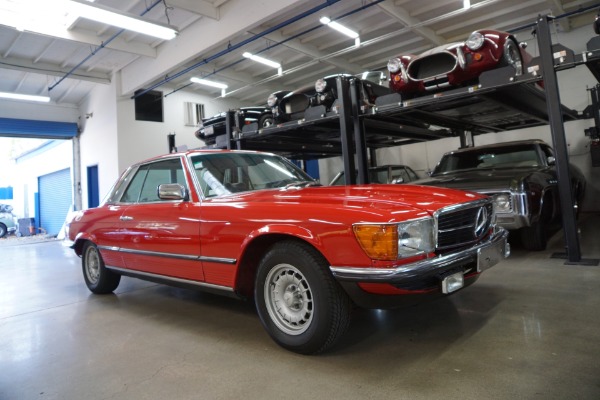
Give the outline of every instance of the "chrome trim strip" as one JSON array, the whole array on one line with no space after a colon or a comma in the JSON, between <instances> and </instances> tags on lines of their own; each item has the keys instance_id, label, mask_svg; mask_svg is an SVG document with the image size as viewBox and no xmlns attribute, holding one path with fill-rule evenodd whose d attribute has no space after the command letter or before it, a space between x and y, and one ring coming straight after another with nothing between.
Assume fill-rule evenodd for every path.
<instances>
[{"instance_id":1,"label":"chrome trim strip","mask_svg":"<svg viewBox=\"0 0 600 400\"><path fill-rule=\"evenodd\" d=\"M159 279L176 282L184 284L197 286L220 290L224 291L233 292L234 288L223 286L185 279L150 273L134 270L122 268L111 266L106 265L105 267L111 270L125 274L132 275L136 275Z\"/></svg>"},{"instance_id":2,"label":"chrome trim strip","mask_svg":"<svg viewBox=\"0 0 600 400\"><path fill-rule=\"evenodd\" d=\"M236 259L217 257L213 257L190 255L159 252L140 250L123 248L112 246L98 246L99 249L104 250L115 251L124 253L144 255L159 257L181 259L193 261L199 261L219 263L228 264L232 265L237 263Z\"/></svg>"},{"instance_id":3,"label":"chrome trim strip","mask_svg":"<svg viewBox=\"0 0 600 400\"><path fill-rule=\"evenodd\" d=\"M391 282L400 281L406 279L414 279L444 267L449 267L472 258L477 259L478 251L502 242L506 245L508 235L508 231L502 228L498 227L490 239L487 241L463 251L420 261L415 263L400 266L393 268L358 268L329 266L334 277L340 280L367 282Z\"/></svg>"}]
</instances>

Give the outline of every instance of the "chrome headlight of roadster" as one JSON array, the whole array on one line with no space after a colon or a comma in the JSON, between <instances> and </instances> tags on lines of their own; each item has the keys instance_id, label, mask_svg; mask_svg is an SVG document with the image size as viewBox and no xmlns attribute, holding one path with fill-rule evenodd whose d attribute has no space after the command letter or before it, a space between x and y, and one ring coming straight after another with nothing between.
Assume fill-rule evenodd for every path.
<instances>
[{"instance_id":1,"label":"chrome headlight of roadster","mask_svg":"<svg viewBox=\"0 0 600 400\"><path fill-rule=\"evenodd\" d=\"M476 32L471 33L465 43L468 48L473 51L477 50L481 48L484 42L484 37L481 33L476 31Z\"/></svg>"},{"instance_id":2,"label":"chrome headlight of roadster","mask_svg":"<svg viewBox=\"0 0 600 400\"><path fill-rule=\"evenodd\" d=\"M398 58L392 58L394 59L390 59L387 64L387 69L392 73L397 73L401 68L401 60Z\"/></svg>"},{"instance_id":3,"label":"chrome headlight of roadster","mask_svg":"<svg viewBox=\"0 0 600 400\"><path fill-rule=\"evenodd\" d=\"M267 100L267 105L270 107L274 107L277 103L277 96L274 95L274 94L270 94Z\"/></svg>"},{"instance_id":4,"label":"chrome headlight of roadster","mask_svg":"<svg viewBox=\"0 0 600 400\"><path fill-rule=\"evenodd\" d=\"M318 79L315 84L315 89L317 93L321 93L325 90L327 86L327 82L323 79Z\"/></svg>"}]
</instances>

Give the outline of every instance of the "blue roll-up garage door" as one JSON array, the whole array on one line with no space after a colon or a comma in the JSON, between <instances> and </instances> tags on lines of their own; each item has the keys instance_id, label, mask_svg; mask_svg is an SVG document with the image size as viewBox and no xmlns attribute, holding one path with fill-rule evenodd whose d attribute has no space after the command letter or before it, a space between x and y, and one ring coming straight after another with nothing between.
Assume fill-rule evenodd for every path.
<instances>
[{"instance_id":1,"label":"blue roll-up garage door","mask_svg":"<svg viewBox=\"0 0 600 400\"><path fill-rule=\"evenodd\" d=\"M60 231L64 223L72 203L71 176L70 169L65 169L38 178L39 208L39 226L45 230L50 235L57 235Z\"/></svg>"}]
</instances>

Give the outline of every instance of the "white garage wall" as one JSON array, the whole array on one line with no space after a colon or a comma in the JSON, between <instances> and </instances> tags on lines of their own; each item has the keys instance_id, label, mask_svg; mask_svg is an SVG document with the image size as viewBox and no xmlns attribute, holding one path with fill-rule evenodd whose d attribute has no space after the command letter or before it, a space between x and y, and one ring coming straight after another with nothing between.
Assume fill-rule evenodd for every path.
<instances>
[{"instance_id":1,"label":"white garage wall","mask_svg":"<svg viewBox=\"0 0 600 400\"><path fill-rule=\"evenodd\" d=\"M600 167L592 168L590 152L590 139L584 135L584 130L593 124L593 120L579 120L564 124L568 147L570 162L580 168L586 177L587 181L587 189L586 198L581 209L585 211L600 211L600 203L596 199L600 197ZM390 164L407 164L417 171L421 176L425 176L426 172L433 169L444 153L460 147L460 138L449 138L440 140L377 150L377 160L379 165ZM591 103L587 89L593 87L598 83L585 65L579 67L558 73L561 101L565 105L580 112ZM552 145L552 139L549 125L527 129L475 136L475 145L479 145L525 139L542 139ZM591 26L586 26L570 32L553 34L553 43L560 43L573 50L576 54L585 51L587 41L594 35ZM327 184L343 167L343 163L339 158L320 160L321 181ZM519 40L523 40L529 43L527 51L535 57L538 53L537 41L526 32L523 37L519 36Z\"/></svg>"}]
</instances>

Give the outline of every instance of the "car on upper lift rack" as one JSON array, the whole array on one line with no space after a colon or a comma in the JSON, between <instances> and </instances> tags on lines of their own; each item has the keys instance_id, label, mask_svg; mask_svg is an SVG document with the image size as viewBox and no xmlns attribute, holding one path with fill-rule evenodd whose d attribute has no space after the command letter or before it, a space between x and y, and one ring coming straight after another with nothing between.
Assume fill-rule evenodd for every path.
<instances>
[{"instance_id":1,"label":"car on upper lift rack","mask_svg":"<svg viewBox=\"0 0 600 400\"><path fill-rule=\"evenodd\" d=\"M270 108L262 107L242 107L234 111L239 121L231 121L232 128L237 127L241 128L246 125L256 123L259 129L272 125L273 121L273 117ZM195 133L196 137L201 140L207 145L211 145L216 143L218 137L226 133L226 112L222 112L209 118L203 119L199 124L198 129Z\"/></svg>"},{"instance_id":2,"label":"car on upper lift rack","mask_svg":"<svg viewBox=\"0 0 600 400\"><path fill-rule=\"evenodd\" d=\"M470 34L466 41L447 44L429 50L419 55L406 54L400 55L389 60L387 67L390 74L390 90L399 93L405 98L410 98L422 94L476 83L479 76L482 72L507 66L513 67L516 76L522 75L525 71L525 67L533 57L524 50L525 44L519 44L514 36L506 32L493 30L479 30Z\"/></svg>"},{"instance_id":3,"label":"car on upper lift rack","mask_svg":"<svg viewBox=\"0 0 600 400\"><path fill-rule=\"evenodd\" d=\"M352 77L352 75L346 74L335 74L318 79L314 85L305 86L291 92L281 91L273 93L267 98L267 105L271 107L274 123L279 124L291 121L300 120L305 118L305 111L310 108L314 107L321 106L321 116L325 116L331 113L337 113L336 105L340 95L337 92L336 79L341 76L346 77ZM370 105L374 105L377 97L390 94L389 88L384 85L386 78L384 72L374 71L368 71L361 74L355 75L359 89L360 102L362 106Z\"/></svg>"}]
</instances>

